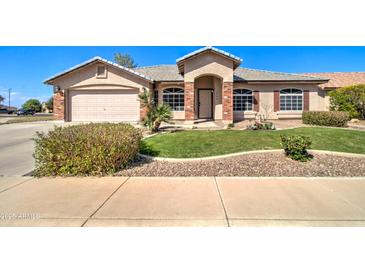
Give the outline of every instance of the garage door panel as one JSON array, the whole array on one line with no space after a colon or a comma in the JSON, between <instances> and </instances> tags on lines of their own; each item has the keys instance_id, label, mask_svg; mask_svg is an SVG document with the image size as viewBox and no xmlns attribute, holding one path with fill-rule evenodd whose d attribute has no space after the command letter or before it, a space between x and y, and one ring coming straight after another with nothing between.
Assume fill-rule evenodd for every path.
<instances>
[{"instance_id":1,"label":"garage door panel","mask_svg":"<svg viewBox=\"0 0 365 274\"><path fill-rule=\"evenodd\" d=\"M120 121L135 122L139 120L139 108L138 91L132 90L124 91L126 90L119 90L117 91L72 91L70 95L71 117L72 121Z\"/></svg>"}]
</instances>

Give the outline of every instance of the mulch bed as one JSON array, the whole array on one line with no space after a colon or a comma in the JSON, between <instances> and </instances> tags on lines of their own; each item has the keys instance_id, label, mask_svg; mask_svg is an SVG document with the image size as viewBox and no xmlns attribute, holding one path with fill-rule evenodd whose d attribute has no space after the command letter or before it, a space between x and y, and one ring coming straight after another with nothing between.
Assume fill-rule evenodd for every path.
<instances>
[{"instance_id":1,"label":"mulch bed","mask_svg":"<svg viewBox=\"0 0 365 274\"><path fill-rule=\"evenodd\" d=\"M221 159L187 162L179 162L153 161L142 158L138 159L127 168L117 173L116 176L297 176L365 176L365 157L352 157L313 153L313 160L304 163L295 161L288 158L281 152L269 152L267 153L261 153L244 155Z\"/></svg>"}]
</instances>

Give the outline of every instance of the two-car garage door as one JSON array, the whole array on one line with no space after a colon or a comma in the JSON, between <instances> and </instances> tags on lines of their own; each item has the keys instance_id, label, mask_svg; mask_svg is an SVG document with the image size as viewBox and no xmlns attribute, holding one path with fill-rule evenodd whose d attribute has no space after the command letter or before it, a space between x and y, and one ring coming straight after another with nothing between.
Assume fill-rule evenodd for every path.
<instances>
[{"instance_id":1,"label":"two-car garage door","mask_svg":"<svg viewBox=\"0 0 365 274\"><path fill-rule=\"evenodd\" d=\"M100 90L94 91L70 91L69 97L70 101L70 121L113 121L136 122L139 120L140 103L138 99L138 91L134 90Z\"/></svg>"}]
</instances>

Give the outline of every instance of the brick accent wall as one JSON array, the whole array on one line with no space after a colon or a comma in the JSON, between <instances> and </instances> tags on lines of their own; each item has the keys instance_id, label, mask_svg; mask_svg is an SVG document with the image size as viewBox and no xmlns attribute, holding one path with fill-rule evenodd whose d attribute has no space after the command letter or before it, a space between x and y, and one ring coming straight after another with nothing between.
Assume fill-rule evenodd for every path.
<instances>
[{"instance_id":1,"label":"brick accent wall","mask_svg":"<svg viewBox=\"0 0 365 274\"><path fill-rule=\"evenodd\" d=\"M309 99L309 92L308 90L304 90L303 95L303 110L305 111L309 111L310 100Z\"/></svg>"},{"instance_id":2,"label":"brick accent wall","mask_svg":"<svg viewBox=\"0 0 365 274\"><path fill-rule=\"evenodd\" d=\"M259 91L255 91L253 92L254 98L254 110L255 112L259 112L260 108L259 106L260 102L260 93Z\"/></svg>"},{"instance_id":3,"label":"brick accent wall","mask_svg":"<svg viewBox=\"0 0 365 274\"><path fill-rule=\"evenodd\" d=\"M143 106L142 100L139 99L140 103L140 121L143 121L147 114L147 107L143 107L142 104Z\"/></svg>"},{"instance_id":4,"label":"brick accent wall","mask_svg":"<svg viewBox=\"0 0 365 274\"><path fill-rule=\"evenodd\" d=\"M222 119L223 117L223 121L228 121L233 122L233 83L231 82L224 82L223 85L223 94L222 98L223 114Z\"/></svg>"},{"instance_id":5,"label":"brick accent wall","mask_svg":"<svg viewBox=\"0 0 365 274\"><path fill-rule=\"evenodd\" d=\"M184 90L185 98L184 96L185 102L185 120L194 120L195 116L194 99L194 83L192 82L184 82Z\"/></svg>"},{"instance_id":6,"label":"brick accent wall","mask_svg":"<svg viewBox=\"0 0 365 274\"><path fill-rule=\"evenodd\" d=\"M274 112L278 112L280 109L280 94L279 90L275 90L274 93Z\"/></svg>"},{"instance_id":7,"label":"brick accent wall","mask_svg":"<svg viewBox=\"0 0 365 274\"><path fill-rule=\"evenodd\" d=\"M64 92L62 91L58 91L54 93L53 98L54 116L56 120L64 120L65 116L65 112L64 105L65 105L64 98Z\"/></svg>"}]
</instances>

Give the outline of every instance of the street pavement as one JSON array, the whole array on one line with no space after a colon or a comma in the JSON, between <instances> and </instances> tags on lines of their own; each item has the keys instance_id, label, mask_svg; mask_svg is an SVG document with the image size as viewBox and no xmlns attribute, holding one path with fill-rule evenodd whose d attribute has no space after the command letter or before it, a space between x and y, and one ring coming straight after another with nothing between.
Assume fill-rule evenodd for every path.
<instances>
[{"instance_id":1,"label":"street pavement","mask_svg":"<svg viewBox=\"0 0 365 274\"><path fill-rule=\"evenodd\" d=\"M53 128L57 122L51 121L47 121L43 122L19 123L0 125L0 176L19 176L27 174L34 170L34 166L35 164L33 156L34 148L34 141L31 139L34 138L37 131L41 131L45 132Z\"/></svg>"}]
</instances>

